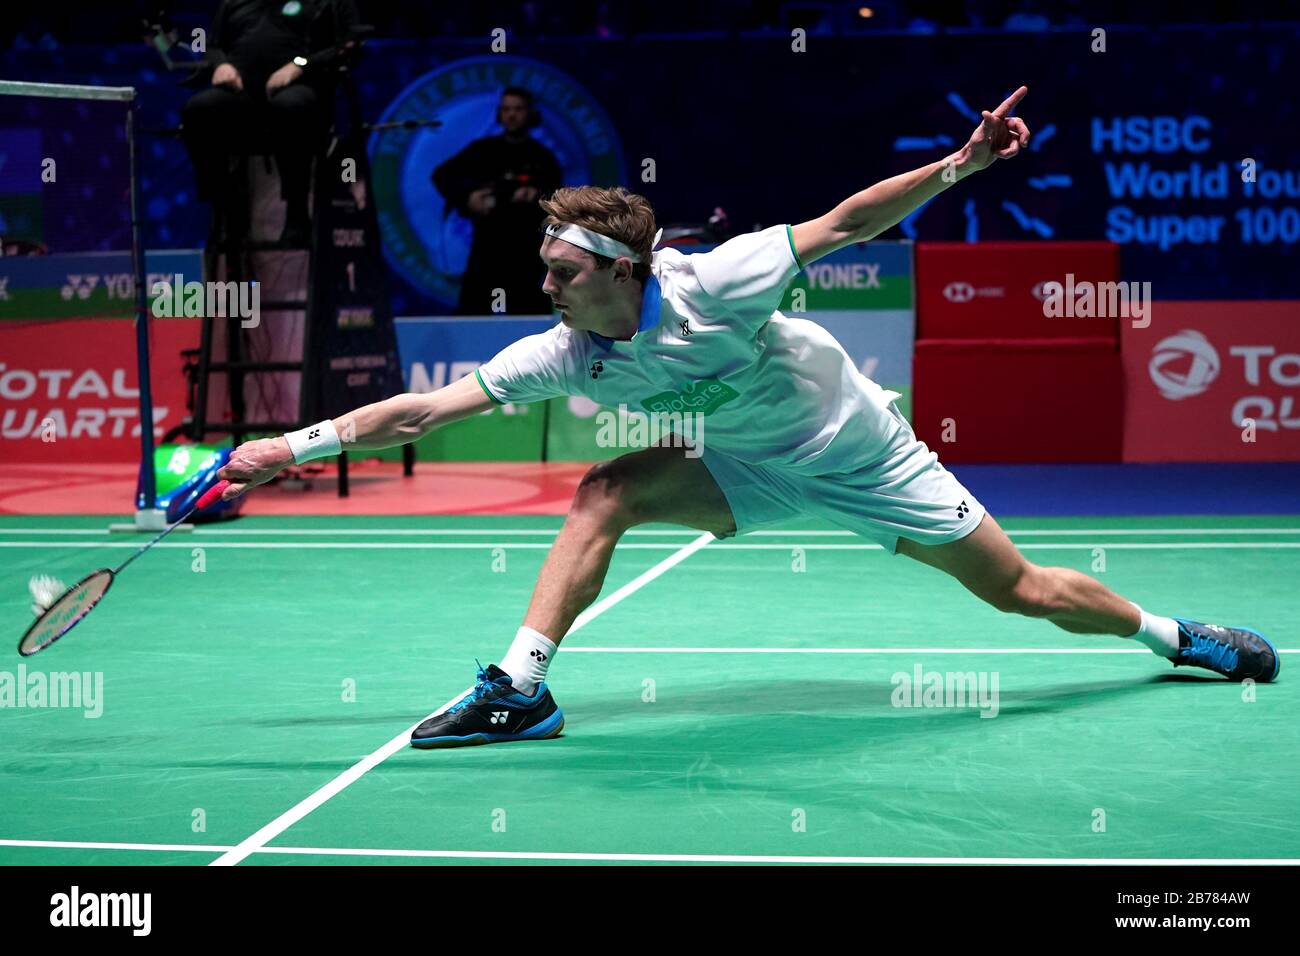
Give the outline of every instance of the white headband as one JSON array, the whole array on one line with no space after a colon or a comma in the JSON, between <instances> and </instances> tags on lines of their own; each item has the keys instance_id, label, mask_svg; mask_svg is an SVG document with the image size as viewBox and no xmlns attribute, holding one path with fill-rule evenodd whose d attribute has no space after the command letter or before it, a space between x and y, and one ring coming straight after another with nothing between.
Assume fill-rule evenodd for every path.
<instances>
[{"instance_id":1,"label":"white headband","mask_svg":"<svg viewBox=\"0 0 1300 956\"><path fill-rule=\"evenodd\" d=\"M559 225L553 224L546 227L546 235L565 241L591 252L610 258L626 257L636 264L642 261L640 255L630 247L620 241L577 225L569 223ZM652 247L657 245L663 233L662 228L656 233Z\"/></svg>"}]
</instances>

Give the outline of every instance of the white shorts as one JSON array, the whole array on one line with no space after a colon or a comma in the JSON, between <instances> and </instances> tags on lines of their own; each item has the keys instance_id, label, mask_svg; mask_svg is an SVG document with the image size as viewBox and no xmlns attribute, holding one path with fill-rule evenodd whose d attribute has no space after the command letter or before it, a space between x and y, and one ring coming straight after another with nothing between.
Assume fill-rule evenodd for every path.
<instances>
[{"instance_id":1,"label":"white shorts","mask_svg":"<svg viewBox=\"0 0 1300 956\"><path fill-rule=\"evenodd\" d=\"M878 543L893 555L900 537L931 546L958 540L976 529L986 512L981 504L938 460L937 455L921 442L893 403L888 408L893 425L882 455L854 470L818 475L801 474L778 466L749 463L703 448L701 458L730 505L738 536L799 516L817 516Z\"/></svg>"}]
</instances>

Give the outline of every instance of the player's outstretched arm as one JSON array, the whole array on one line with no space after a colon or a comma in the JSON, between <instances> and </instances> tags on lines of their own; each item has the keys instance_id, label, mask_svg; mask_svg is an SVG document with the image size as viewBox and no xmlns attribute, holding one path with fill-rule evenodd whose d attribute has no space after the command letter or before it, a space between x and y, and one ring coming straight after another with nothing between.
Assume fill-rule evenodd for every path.
<instances>
[{"instance_id":1,"label":"player's outstretched arm","mask_svg":"<svg viewBox=\"0 0 1300 956\"><path fill-rule=\"evenodd\" d=\"M381 449L414 441L438 427L479 413L495 405L472 374L431 393L406 393L362 407L333 420L331 424L342 450L353 451ZM306 436L294 432L294 440L309 449L296 458L288 435L246 442L235 448L230 460L217 474L232 483L223 495L223 501L237 497L249 488L267 482L286 466L335 453L340 450L314 444L334 436L311 435L313 431L329 431L313 425ZM310 454L319 447L322 454Z\"/></svg>"},{"instance_id":2,"label":"player's outstretched arm","mask_svg":"<svg viewBox=\"0 0 1300 956\"><path fill-rule=\"evenodd\" d=\"M1000 159L1010 159L1029 143L1030 131L1021 118L1008 115L1029 90L1022 85L992 112L984 111L980 125L961 149L938 161L880 182L848 198L824 216L792 227L793 239L800 261L805 265L844 246L873 238L892 226L949 186Z\"/></svg>"}]
</instances>

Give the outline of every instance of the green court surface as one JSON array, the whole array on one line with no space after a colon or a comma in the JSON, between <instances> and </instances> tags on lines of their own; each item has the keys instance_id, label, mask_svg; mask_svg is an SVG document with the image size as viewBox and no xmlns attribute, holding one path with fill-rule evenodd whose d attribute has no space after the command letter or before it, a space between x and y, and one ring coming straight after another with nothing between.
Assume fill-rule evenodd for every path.
<instances>
[{"instance_id":1,"label":"green court surface","mask_svg":"<svg viewBox=\"0 0 1300 956\"><path fill-rule=\"evenodd\" d=\"M1072 636L1043 622L997 614L939 573L822 524L720 541L661 525L628 534L616 554L602 596L564 643L549 678L567 725L557 740L436 751L403 746L410 727L473 682L474 660L496 661L515 635L559 517L253 518L172 536L129 568L89 619L49 650L24 660L13 649L30 619L25 582L37 572L73 581L93 568L119 562L146 538L108 534L104 517L0 518L0 621L10 643L0 675L0 860L3 864L376 864L677 861L1300 860L1300 680L1295 675L1295 583L1300 580L1300 517L1009 519L1003 524L1033 561L1085 570L1152 611L1258 628L1285 651L1278 683L1244 688L1195 669L1175 669L1137 645L1114 638ZM986 683L980 701L901 695L918 670L923 684L958 673ZM76 672L101 693L34 707L18 691Z\"/></svg>"}]
</instances>

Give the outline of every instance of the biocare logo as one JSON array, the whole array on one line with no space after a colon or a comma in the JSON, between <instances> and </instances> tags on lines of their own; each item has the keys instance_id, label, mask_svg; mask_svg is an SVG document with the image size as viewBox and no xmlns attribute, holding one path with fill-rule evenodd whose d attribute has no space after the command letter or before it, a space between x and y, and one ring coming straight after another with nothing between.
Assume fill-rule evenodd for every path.
<instances>
[{"instance_id":1,"label":"biocare logo","mask_svg":"<svg viewBox=\"0 0 1300 956\"><path fill-rule=\"evenodd\" d=\"M737 398L740 393L730 386L715 379L707 379L689 383L679 391L668 390L642 400L641 405L647 412L668 414L685 412L702 416L706 416L716 411L720 406Z\"/></svg>"}]
</instances>

